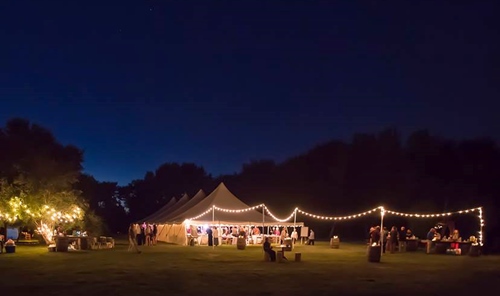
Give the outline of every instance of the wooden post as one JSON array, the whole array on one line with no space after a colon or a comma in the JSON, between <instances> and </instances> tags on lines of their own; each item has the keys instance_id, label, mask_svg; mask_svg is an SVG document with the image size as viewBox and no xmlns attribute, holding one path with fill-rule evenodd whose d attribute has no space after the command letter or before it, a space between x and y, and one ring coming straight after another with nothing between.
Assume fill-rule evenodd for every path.
<instances>
[{"instance_id":1,"label":"wooden post","mask_svg":"<svg viewBox=\"0 0 500 296\"><path fill-rule=\"evenodd\" d=\"M383 253L383 244L384 242L383 237L385 234L383 228L383 224L385 212L385 209L382 207L380 208L381 212L381 224L380 237L381 257Z\"/></svg>"}]
</instances>

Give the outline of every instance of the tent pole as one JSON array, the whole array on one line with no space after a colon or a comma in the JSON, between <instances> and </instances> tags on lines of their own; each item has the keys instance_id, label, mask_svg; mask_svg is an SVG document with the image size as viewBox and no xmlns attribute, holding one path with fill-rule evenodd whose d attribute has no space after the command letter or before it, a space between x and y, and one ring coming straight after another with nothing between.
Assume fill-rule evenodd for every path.
<instances>
[{"instance_id":1,"label":"tent pole","mask_svg":"<svg viewBox=\"0 0 500 296\"><path fill-rule=\"evenodd\" d=\"M294 212L294 229L296 227L296 223L297 211L297 207Z\"/></svg>"},{"instance_id":2,"label":"tent pole","mask_svg":"<svg viewBox=\"0 0 500 296\"><path fill-rule=\"evenodd\" d=\"M381 212L381 224L380 237L381 257L383 254L383 244L384 242L383 237L385 234L383 228L384 223L383 225L385 211L383 207L380 208Z\"/></svg>"},{"instance_id":3,"label":"tent pole","mask_svg":"<svg viewBox=\"0 0 500 296\"><path fill-rule=\"evenodd\" d=\"M262 231L264 235L265 229L264 231L265 225L265 215L264 204L262 207L262 224L263 229Z\"/></svg>"},{"instance_id":4,"label":"tent pole","mask_svg":"<svg viewBox=\"0 0 500 296\"><path fill-rule=\"evenodd\" d=\"M481 247L483 244L484 239L483 228L484 224L483 213L482 207L480 207L479 210L479 218L480 226L479 237L478 242Z\"/></svg>"},{"instance_id":5,"label":"tent pole","mask_svg":"<svg viewBox=\"0 0 500 296\"><path fill-rule=\"evenodd\" d=\"M294 226L293 230L295 231L296 231L296 224L297 212L297 208L295 208L294 213ZM292 244L294 247L295 243L293 237L292 240ZM292 230L292 235L293 233L293 232Z\"/></svg>"},{"instance_id":6,"label":"tent pole","mask_svg":"<svg viewBox=\"0 0 500 296\"><path fill-rule=\"evenodd\" d=\"M212 209L212 227L214 226L215 214L215 207L213 204ZM212 244L213 250L215 246L214 247L214 243L213 232L212 235Z\"/></svg>"}]
</instances>

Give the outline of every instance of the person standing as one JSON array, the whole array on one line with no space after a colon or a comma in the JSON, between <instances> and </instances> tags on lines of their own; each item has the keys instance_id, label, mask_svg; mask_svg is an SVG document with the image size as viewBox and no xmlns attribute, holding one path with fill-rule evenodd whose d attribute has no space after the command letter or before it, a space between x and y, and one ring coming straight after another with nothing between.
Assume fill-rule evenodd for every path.
<instances>
[{"instance_id":1,"label":"person standing","mask_svg":"<svg viewBox=\"0 0 500 296\"><path fill-rule=\"evenodd\" d=\"M391 228L389 240L390 248L390 252L393 253L395 252L397 241L398 243L398 232L396 226L394 226Z\"/></svg>"},{"instance_id":2,"label":"person standing","mask_svg":"<svg viewBox=\"0 0 500 296\"><path fill-rule=\"evenodd\" d=\"M294 244L295 244L298 238L298 234L295 228L294 228L292 232L291 236L293 243Z\"/></svg>"},{"instance_id":3,"label":"person standing","mask_svg":"<svg viewBox=\"0 0 500 296\"><path fill-rule=\"evenodd\" d=\"M218 246L219 244L219 229L217 227L213 227L213 234L214 246Z\"/></svg>"},{"instance_id":4,"label":"person standing","mask_svg":"<svg viewBox=\"0 0 500 296\"><path fill-rule=\"evenodd\" d=\"M145 227L145 241L147 246L151 246L152 244L152 231L151 226L148 222Z\"/></svg>"},{"instance_id":5,"label":"person standing","mask_svg":"<svg viewBox=\"0 0 500 296\"><path fill-rule=\"evenodd\" d=\"M315 234L313 230L311 228L310 233L308 239L308 245L314 245L315 241Z\"/></svg>"},{"instance_id":6,"label":"person standing","mask_svg":"<svg viewBox=\"0 0 500 296\"><path fill-rule=\"evenodd\" d=\"M0 253L3 253L4 243L4 237L1 233L0 235Z\"/></svg>"},{"instance_id":7,"label":"person standing","mask_svg":"<svg viewBox=\"0 0 500 296\"><path fill-rule=\"evenodd\" d=\"M252 238L253 244L256 244L257 242L257 238L259 237L260 233L260 229L258 227L254 227L252 230Z\"/></svg>"},{"instance_id":8,"label":"person standing","mask_svg":"<svg viewBox=\"0 0 500 296\"><path fill-rule=\"evenodd\" d=\"M384 255L385 254L387 247L388 243L389 245L388 240L389 232L386 227L383 227L383 229L381 237L382 242L381 242L383 250Z\"/></svg>"},{"instance_id":9,"label":"person standing","mask_svg":"<svg viewBox=\"0 0 500 296\"><path fill-rule=\"evenodd\" d=\"M156 245L157 243L157 237L158 229L156 224L154 222L153 227L153 244Z\"/></svg>"},{"instance_id":10,"label":"person standing","mask_svg":"<svg viewBox=\"0 0 500 296\"><path fill-rule=\"evenodd\" d=\"M404 226L402 226L399 231L398 236L399 252L407 251L406 250L406 230Z\"/></svg>"},{"instance_id":11,"label":"person standing","mask_svg":"<svg viewBox=\"0 0 500 296\"><path fill-rule=\"evenodd\" d=\"M208 236L208 246L213 246L213 235L212 228L210 227L206 229L206 232Z\"/></svg>"},{"instance_id":12,"label":"person standing","mask_svg":"<svg viewBox=\"0 0 500 296\"><path fill-rule=\"evenodd\" d=\"M283 227L282 232L281 230L280 240L280 244L283 245L284 245L285 242L284 241L287 235L286 231L286 227Z\"/></svg>"},{"instance_id":13,"label":"person standing","mask_svg":"<svg viewBox=\"0 0 500 296\"><path fill-rule=\"evenodd\" d=\"M373 245L378 245L382 243L381 237L381 233L380 226L375 226L377 227L372 227L370 230L370 244Z\"/></svg>"},{"instance_id":14,"label":"person standing","mask_svg":"<svg viewBox=\"0 0 500 296\"><path fill-rule=\"evenodd\" d=\"M138 253L142 253L141 252L138 248L137 242L136 239L137 236L135 230L134 224L130 224L128 231L128 235L129 241L128 251L130 251L134 250Z\"/></svg>"},{"instance_id":15,"label":"person standing","mask_svg":"<svg viewBox=\"0 0 500 296\"><path fill-rule=\"evenodd\" d=\"M433 243L436 232L436 230L435 228L431 228L429 232L427 234L427 244L426 253L428 254L430 253L433 246Z\"/></svg>"}]
</instances>

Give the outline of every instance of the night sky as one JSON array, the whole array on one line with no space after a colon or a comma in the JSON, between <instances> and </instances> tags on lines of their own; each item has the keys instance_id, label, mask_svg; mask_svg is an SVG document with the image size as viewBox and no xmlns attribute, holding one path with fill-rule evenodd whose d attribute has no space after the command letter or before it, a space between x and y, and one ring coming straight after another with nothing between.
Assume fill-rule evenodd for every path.
<instances>
[{"instance_id":1,"label":"night sky","mask_svg":"<svg viewBox=\"0 0 500 296\"><path fill-rule=\"evenodd\" d=\"M118 181L122 186L167 162L195 162L214 175L237 172L242 164L253 159L271 158L279 161L304 152L317 144L334 138L349 140L354 132L374 132L391 125L405 133L423 127L441 135L456 138L500 135L499 103L500 95L500 45L497 1L206 1L137 0L107 1L3 0L0 4L0 119L3 123L15 116L27 118L50 129L61 142L74 144L85 150L85 171L102 181Z\"/></svg>"}]
</instances>

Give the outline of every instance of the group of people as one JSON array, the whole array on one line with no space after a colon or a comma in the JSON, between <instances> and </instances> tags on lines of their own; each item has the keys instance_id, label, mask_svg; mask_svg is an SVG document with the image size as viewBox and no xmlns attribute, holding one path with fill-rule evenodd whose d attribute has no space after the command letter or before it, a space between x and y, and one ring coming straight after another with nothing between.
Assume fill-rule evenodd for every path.
<instances>
[{"instance_id":1,"label":"group of people","mask_svg":"<svg viewBox=\"0 0 500 296\"><path fill-rule=\"evenodd\" d=\"M411 230L406 228L405 226L401 226L399 230L396 226L391 227L390 232L385 226L381 232L380 226L375 226L370 228L370 244L381 244L383 253L387 252L394 253L397 249L401 252L406 250L406 243L407 239L412 238L413 234Z\"/></svg>"},{"instance_id":2,"label":"group of people","mask_svg":"<svg viewBox=\"0 0 500 296\"><path fill-rule=\"evenodd\" d=\"M393 253L397 250L401 252L406 250L407 240L415 237L410 229L406 229L404 225L398 230L396 226L393 226L390 231L385 227L380 232L380 226L375 226L370 228L370 244L381 244L384 253L387 251ZM429 253L431 248L433 247L436 241L441 241L443 236L433 227L428 231L426 238L428 243L427 246L427 252ZM458 249L459 247L460 235L458 229L454 229L451 233L449 237L445 237L446 240L452 241L451 246L452 249Z\"/></svg>"},{"instance_id":3,"label":"group of people","mask_svg":"<svg viewBox=\"0 0 500 296\"><path fill-rule=\"evenodd\" d=\"M427 234L427 239L428 243L427 252L430 253L430 250L434 245L436 241L440 241L443 239L445 239L449 241L452 241L450 245L452 249L457 249L461 248L459 243L461 240L460 234L458 229L454 229L450 234L449 237L442 237L441 233L439 233L435 227L431 228Z\"/></svg>"},{"instance_id":4,"label":"group of people","mask_svg":"<svg viewBox=\"0 0 500 296\"><path fill-rule=\"evenodd\" d=\"M290 238L292 239L292 243L296 243L296 242L298 239L298 233L294 227L293 230L291 234L289 234L287 227L283 227L281 231L280 232L279 227L275 227L274 232L273 234L279 237L279 243L281 244L285 244L285 239Z\"/></svg>"},{"instance_id":5,"label":"group of people","mask_svg":"<svg viewBox=\"0 0 500 296\"><path fill-rule=\"evenodd\" d=\"M157 241L157 233L158 229L156 224L142 223L144 224L135 224L131 223L128 230L128 234L129 244L128 251L134 251L138 253L142 252L138 249L138 245L145 245L149 246L156 245Z\"/></svg>"},{"instance_id":6,"label":"group of people","mask_svg":"<svg viewBox=\"0 0 500 296\"><path fill-rule=\"evenodd\" d=\"M222 240L227 239L232 239L240 237L247 239L250 243L257 244L262 244L262 234L259 227L237 226L232 226L210 227L199 230L197 226L190 226L187 230L188 235L191 239L200 237L200 233L203 235L207 235L208 239L208 246L216 246L222 243ZM298 239L298 231L294 228L290 235L286 226L280 230L278 226L272 229L271 233L277 239L277 243L281 244L285 244L285 239L291 238L294 244ZM314 232L311 231L310 244L314 244Z\"/></svg>"}]
</instances>

